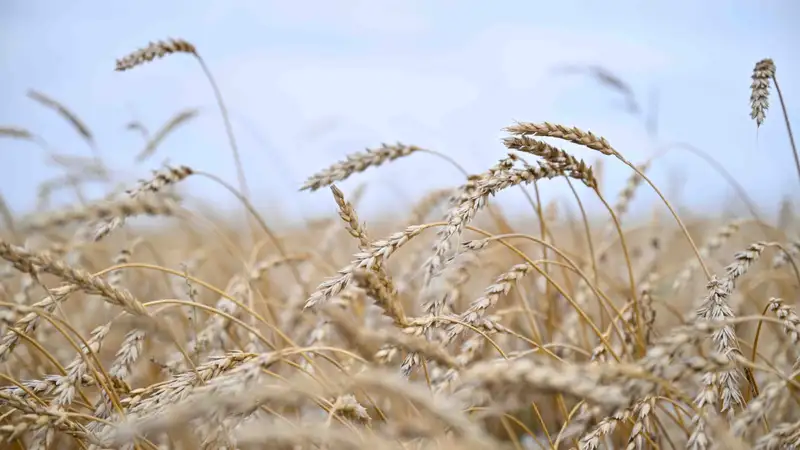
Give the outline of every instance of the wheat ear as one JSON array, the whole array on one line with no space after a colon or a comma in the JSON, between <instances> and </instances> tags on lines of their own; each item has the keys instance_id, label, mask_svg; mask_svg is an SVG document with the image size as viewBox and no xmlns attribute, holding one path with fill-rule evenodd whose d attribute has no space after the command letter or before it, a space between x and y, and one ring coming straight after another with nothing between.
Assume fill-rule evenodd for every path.
<instances>
[{"instance_id":1,"label":"wheat ear","mask_svg":"<svg viewBox=\"0 0 800 450\"><path fill-rule=\"evenodd\" d=\"M184 53L193 55L200 65L214 92L223 120L236 166L238 179L243 196L249 199L250 195L237 145L227 110L220 91L214 78L204 60L197 51L196 47L185 39L170 39L162 41L151 42L145 47L135 51L116 61L116 71L126 71L170 54L179 53Z\"/></svg>"}]
</instances>

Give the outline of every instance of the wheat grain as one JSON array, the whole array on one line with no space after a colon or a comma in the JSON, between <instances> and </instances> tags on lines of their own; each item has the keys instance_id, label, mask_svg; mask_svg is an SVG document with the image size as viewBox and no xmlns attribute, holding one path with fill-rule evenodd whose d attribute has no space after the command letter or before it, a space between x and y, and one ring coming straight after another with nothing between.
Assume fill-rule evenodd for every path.
<instances>
[{"instance_id":1,"label":"wheat grain","mask_svg":"<svg viewBox=\"0 0 800 450\"><path fill-rule=\"evenodd\" d=\"M129 70L135 67L152 61L157 58L161 58L167 55L177 53L188 53L193 55L197 55L196 48L192 44L185 40L181 39L170 39L164 41L150 42L146 47L139 49L116 61L116 71L122 71Z\"/></svg>"},{"instance_id":2,"label":"wheat grain","mask_svg":"<svg viewBox=\"0 0 800 450\"><path fill-rule=\"evenodd\" d=\"M762 124L765 118L767 109L769 108L769 96L770 80L775 74L775 63L770 59L765 59L760 61L755 65L752 76L751 91L751 118L755 120L758 127Z\"/></svg>"},{"instance_id":3,"label":"wheat grain","mask_svg":"<svg viewBox=\"0 0 800 450\"><path fill-rule=\"evenodd\" d=\"M315 174L308 178L300 190L307 190L314 191L321 188L346 179L355 173L362 172L370 167L375 167L396 159L410 155L422 149L412 145L410 146L400 143L392 145L386 144L381 144L381 147L376 149L368 149L364 152L360 153L354 153L347 156L345 160L337 162L328 168Z\"/></svg>"}]
</instances>

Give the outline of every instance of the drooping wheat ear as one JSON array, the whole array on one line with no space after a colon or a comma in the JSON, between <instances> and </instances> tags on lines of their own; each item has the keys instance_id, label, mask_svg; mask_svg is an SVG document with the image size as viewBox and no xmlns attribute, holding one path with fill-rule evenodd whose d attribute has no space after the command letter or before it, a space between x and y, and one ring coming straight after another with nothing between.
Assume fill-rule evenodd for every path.
<instances>
[{"instance_id":1,"label":"drooping wheat ear","mask_svg":"<svg viewBox=\"0 0 800 450\"><path fill-rule=\"evenodd\" d=\"M772 59L765 59L756 63L752 74L751 93L750 101L751 105L751 118L754 119L759 127L763 123L767 111L769 107L769 99L770 79L774 77L776 68Z\"/></svg>"},{"instance_id":2,"label":"drooping wheat ear","mask_svg":"<svg viewBox=\"0 0 800 450\"><path fill-rule=\"evenodd\" d=\"M493 395L504 394L522 399L532 395L536 392L556 392L569 394L595 404L612 408L624 406L630 402L629 393L619 384L607 384L609 377L604 377L599 367L585 364L567 364L555 365L546 361L533 361L529 359L518 359L516 360L496 360L476 363L462 374L462 388L492 389Z\"/></svg>"},{"instance_id":3,"label":"drooping wheat ear","mask_svg":"<svg viewBox=\"0 0 800 450\"><path fill-rule=\"evenodd\" d=\"M800 255L800 238L796 238L785 245L786 251L778 252L773 259L772 264L772 269L777 269L790 264L793 260L797 260Z\"/></svg>"},{"instance_id":4,"label":"drooping wheat ear","mask_svg":"<svg viewBox=\"0 0 800 450\"><path fill-rule=\"evenodd\" d=\"M454 220L461 204L470 200L477 188L479 182L510 170L514 167L514 163L519 160L519 157L510 152L507 157L499 161L484 173L469 176L465 184L461 185L453 191L448 200L448 211L445 216L445 221L449 223ZM437 233L438 238L432 247L433 255L426 260L423 267L424 281L424 286L429 286L432 280L446 263L445 258L446 253L450 251L450 244L449 240L453 235L453 231L448 227L440 229Z\"/></svg>"},{"instance_id":5,"label":"drooping wheat ear","mask_svg":"<svg viewBox=\"0 0 800 450\"><path fill-rule=\"evenodd\" d=\"M635 92L631 86L619 76L608 69L599 65L567 65L559 69L559 72L569 74L584 74L596 80L600 85L621 95L625 101L625 107L628 112L636 115L640 113L642 109L640 106Z\"/></svg>"},{"instance_id":6,"label":"drooping wheat ear","mask_svg":"<svg viewBox=\"0 0 800 450\"><path fill-rule=\"evenodd\" d=\"M179 166L177 167L168 167L164 170L152 172L153 176L147 180L140 180L138 188L125 191L131 198L136 198L144 192L158 192L167 186L175 184L195 173L192 168L185 166Z\"/></svg>"},{"instance_id":7,"label":"drooping wheat ear","mask_svg":"<svg viewBox=\"0 0 800 450\"><path fill-rule=\"evenodd\" d=\"M358 402L355 396L351 394L338 396L333 404L329 417L338 416L363 425L369 425L372 421L365 407Z\"/></svg>"},{"instance_id":8,"label":"drooping wheat ear","mask_svg":"<svg viewBox=\"0 0 800 450\"><path fill-rule=\"evenodd\" d=\"M121 383L125 383L132 370L132 367L139 358L142 353L145 336L145 331L134 329L127 333L124 338L119 349L116 354L108 373L112 380ZM101 419L109 419L115 411L111 398L104 389L100 395L100 399L96 402L93 415ZM87 427L90 431L95 432L102 430L106 425L99 421L89 423Z\"/></svg>"},{"instance_id":9,"label":"drooping wheat ear","mask_svg":"<svg viewBox=\"0 0 800 450\"><path fill-rule=\"evenodd\" d=\"M43 406L39 402L27 401L0 392L0 399L22 413L11 424L0 426L0 438L4 442L22 442L21 436L32 431L33 436L31 440L27 442L24 448L39 450L49 448L54 440L56 429L62 433L84 439L86 443L97 445L102 444L93 434L87 433L83 425L72 419L66 412Z\"/></svg>"},{"instance_id":10,"label":"drooping wheat ear","mask_svg":"<svg viewBox=\"0 0 800 450\"><path fill-rule=\"evenodd\" d=\"M146 47L139 49L116 61L116 71L122 71L129 70L135 67L165 56L169 54L178 53L188 53L197 56L196 49L194 45L183 39L173 39L171 38L164 41L150 42Z\"/></svg>"},{"instance_id":11,"label":"drooping wheat ear","mask_svg":"<svg viewBox=\"0 0 800 450\"><path fill-rule=\"evenodd\" d=\"M113 259L113 263L115 266L129 263L135 249L143 240L140 236L125 245ZM126 271L119 269L108 272L108 283L117 288L122 287L124 284Z\"/></svg>"},{"instance_id":12,"label":"drooping wheat ear","mask_svg":"<svg viewBox=\"0 0 800 450\"><path fill-rule=\"evenodd\" d=\"M365 290L367 295L375 301L375 304L381 308L386 316L392 319L397 326L402 327L406 326L406 320L402 305L398 299L397 294L393 287L389 285L388 280L373 272L369 272L364 270L356 270L353 275L355 282L358 286Z\"/></svg>"},{"instance_id":13,"label":"drooping wheat ear","mask_svg":"<svg viewBox=\"0 0 800 450\"><path fill-rule=\"evenodd\" d=\"M206 362L192 370L177 374L167 381L131 391L131 395L122 402L129 412L138 416L142 416L157 413L172 404L176 403L191 394L191 388L202 383L208 383L214 379L222 376L249 362L254 363L266 368L280 360L281 355L276 353L256 354L236 352L229 352L224 355L211 357Z\"/></svg>"},{"instance_id":14,"label":"drooping wheat ear","mask_svg":"<svg viewBox=\"0 0 800 450\"><path fill-rule=\"evenodd\" d=\"M21 381L22 387L13 385L7 386L0 388L0 393L13 395L21 399L32 399L32 394L39 397L46 396L53 396L58 388L59 381L63 375L49 374L40 379L26 380ZM80 386L91 386L96 385L96 380L90 375L86 374L79 380Z\"/></svg>"},{"instance_id":15,"label":"drooping wheat ear","mask_svg":"<svg viewBox=\"0 0 800 450\"><path fill-rule=\"evenodd\" d=\"M519 136L526 136L530 135L559 138L598 151L604 155L613 156L635 171L640 170L611 146L605 138L597 136L590 132L584 131L574 127L568 127L545 122L541 124L525 123L518 123L505 129L511 134ZM649 178L641 174L643 178L659 196L667 207L689 243L696 256L700 259L699 251L686 227L672 206ZM708 278L712 275L705 264L701 261L701 267ZM800 162L798 162L798 172L800 175Z\"/></svg>"},{"instance_id":16,"label":"drooping wheat ear","mask_svg":"<svg viewBox=\"0 0 800 450\"><path fill-rule=\"evenodd\" d=\"M460 233L464 226L470 222L478 211L485 205L489 198L504 189L521 184L527 184L536 180L549 179L562 175L581 180L588 186L593 188L596 184L592 170L584 161L573 158L562 165L556 165L552 163L540 161L537 166L530 166L523 169L512 169L478 181L475 191L456 208L456 212L452 215L447 228L453 229L451 234Z\"/></svg>"},{"instance_id":17,"label":"drooping wheat ear","mask_svg":"<svg viewBox=\"0 0 800 450\"><path fill-rule=\"evenodd\" d=\"M177 210L177 205L167 200L156 203L149 203L141 198L133 199L135 203L132 208L125 210L121 210L116 215L112 215L110 220L102 221L95 226L92 237L94 241L99 241L104 238L124 224L126 219L132 216L144 214L151 216L172 216Z\"/></svg>"},{"instance_id":18,"label":"drooping wheat ear","mask_svg":"<svg viewBox=\"0 0 800 450\"><path fill-rule=\"evenodd\" d=\"M9 356L14 350L20 339L20 334L30 335L35 332L39 324L41 316L38 312L30 312L14 323L12 327L0 338L0 362L5 362ZM50 289L49 296L42 300L30 306L39 308L49 314L54 312L59 303L65 301L69 295L79 290L78 286L72 285L68 285Z\"/></svg>"},{"instance_id":19,"label":"drooping wheat ear","mask_svg":"<svg viewBox=\"0 0 800 450\"><path fill-rule=\"evenodd\" d=\"M788 422L777 425L770 431L757 439L753 448L755 450L767 450L792 449L800 447L800 421Z\"/></svg>"},{"instance_id":20,"label":"drooping wheat ear","mask_svg":"<svg viewBox=\"0 0 800 450\"><path fill-rule=\"evenodd\" d=\"M377 167L388 161L392 161L401 157L407 156L422 149L416 146L399 143L392 145L383 143L379 149L368 149L364 152L347 155L345 161L340 161L325 169L309 177L300 190L307 190L314 191L320 188L328 186L335 182L344 180L355 173L362 172L370 167Z\"/></svg>"},{"instance_id":21,"label":"drooping wheat ear","mask_svg":"<svg viewBox=\"0 0 800 450\"><path fill-rule=\"evenodd\" d=\"M631 409L627 409L617 412L612 415L605 417L601 420L589 431L581 436L579 442L579 450L594 450L598 449L602 439L614 432L619 424L627 421L631 419L633 413ZM584 404L580 413L582 415L587 415L592 413L588 404Z\"/></svg>"},{"instance_id":22,"label":"drooping wheat ear","mask_svg":"<svg viewBox=\"0 0 800 450\"><path fill-rule=\"evenodd\" d=\"M742 223L742 220L735 220L723 225L704 245L700 250L700 254L704 259L709 257L714 251L718 249L728 241L730 237L738 231ZM677 292L689 281L694 273L696 273L700 266L699 260L693 258L688 262L684 268L675 278L672 285L672 290Z\"/></svg>"},{"instance_id":23,"label":"drooping wheat ear","mask_svg":"<svg viewBox=\"0 0 800 450\"><path fill-rule=\"evenodd\" d=\"M323 303L344 290L352 280L354 271L361 269L372 271L386 261L395 251L425 230L428 226L411 226L400 232L394 233L386 239L373 242L370 246L369 251L357 253L349 265L339 270L338 275L322 282L307 300L304 308L312 308L319 304Z\"/></svg>"},{"instance_id":24,"label":"drooping wheat ear","mask_svg":"<svg viewBox=\"0 0 800 450\"><path fill-rule=\"evenodd\" d=\"M651 414L655 408L656 399L653 397L646 397L645 399L637 404L633 411L635 419L634 425L633 427L627 443L626 450L632 450L644 448L645 436L648 430L648 426L651 420Z\"/></svg>"},{"instance_id":25,"label":"drooping wheat ear","mask_svg":"<svg viewBox=\"0 0 800 450\"><path fill-rule=\"evenodd\" d=\"M780 379L766 385L760 395L749 402L746 409L732 422L731 427L732 433L737 436L744 436L750 431L760 418L766 414L772 409L780 409L783 405L792 395L783 395L787 384L785 380Z\"/></svg>"},{"instance_id":26,"label":"drooping wheat ear","mask_svg":"<svg viewBox=\"0 0 800 450\"><path fill-rule=\"evenodd\" d=\"M426 261L423 268L427 284L441 269L445 262L445 254L449 248L449 239L454 236L460 235L466 225L472 221L479 210L487 204L489 198L501 191L510 187L527 184L541 179L551 179L557 176L565 176L580 180L591 188L596 188L596 181L591 167L582 161L568 155L555 161L538 161L538 166L528 165L524 168L518 169L508 168L480 178L473 180L474 184L469 191L463 189L446 216L448 225L437 234L438 238L433 247L433 253Z\"/></svg>"},{"instance_id":27,"label":"drooping wheat ear","mask_svg":"<svg viewBox=\"0 0 800 450\"><path fill-rule=\"evenodd\" d=\"M747 247L744 251L737 252L734 256L734 262L729 265L725 268L726 276L731 285L731 290L734 288L736 281L748 271L751 265L755 263L760 257L762 253L767 246L774 246L774 244L765 242L754 242Z\"/></svg>"},{"instance_id":28,"label":"drooping wheat ear","mask_svg":"<svg viewBox=\"0 0 800 450\"><path fill-rule=\"evenodd\" d=\"M800 349L797 348L800 343L800 317L798 317L793 307L784 304L783 300L778 298L771 298L768 304L770 311L774 312L777 316L784 323L783 331L789 338L794 348L793 353L797 355L795 365L797 365L800 360Z\"/></svg>"},{"instance_id":29,"label":"drooping wheat ear","mask_svg":"<svg viewBox=\"0 0 800 450\"><path fill-rule=\"evenodd\" d=\"M580 165L581 161L563 150L543 142L531 138L527 136L515 136L504 139L504 144L508 149L529 153L538 156L547 162L557 167L576 166ZM596 180L592 183L596 186Z\"/></svg>"},{"instance_id":30,"label":"drooping wheat ear","mask_svg":"<svg viewBox=\"0 0 800 450\"><path fill-rule=\"evenodd\" d=\"M142 211L142 206L137 203L141 198L142 194L147 193L157 193L166 187L177 183L195 173L192 169L186 166L181 166L177 167L169 167L160 171L153 171L153 175L151 179L139 181L139 186L125 191L133 202L132 207L131 214L118 214L99 222L95 229L94 236L94 241L99 241L124 224L128 216L144 212L149 215L158 214L169 214L175 211L175 207L171 204L163 204L156 209L149 208L150 212ZM141 203L147 205L147 201Z\"/></svg>"},{"instance_id":31,"label":"drooping wheat ear","mask_svg":"<svg viewBox=\"0 0 800 450\"><path fill-rule=\"evenodd\" d=\"M43 231L52 228L63 227L71 223L95 220L112 220L116 218L122 219L133 216L140 215L160 216L173 214L176 209L176 204L165 198L141 197L136 199L127 198L90 204L62 210L57 210L31 219L23 223L21 228L27 232Z\"/></svg>"},{"instance_id":32,"label":"drooping wheat ear","mask_svg":"<svg viewBox=\"0 0 800 450\"><path fill-rule=\"evenodd\" d=\"M344 194L335 185L331 185L330 187L338 207L340 218L345 222L348 233L359 241L359 249L364 252L370 251L370 240L365 225L360 222L357 214L352 204L344 198ZM392 280L382 263L378 263L374 268L374 273L377 278L374 281L382 286L381 292L385 294L382 299L387 301L396 295L396 289ZM389 316L402 323L402 309L399 309L400 314L389 314ZM374 296L377 292L367 289L371 296L381 305L381 299Z\"/></svg>"},{"instance_id":33,"label":"drooping wheat ear","mask_svg":"<svg viewBox=\"0 0 800 450\"><path fill-rule=\"evenodd\" d=\"M197 117L199 113L198 109L193 108L180 111L171 118L157 131L153 137L148 139L145 147L135 158L135 162L142 162L155 154L157 148L160 144L169 134L182 125Z\"/></svg>"},{"instance_id":34,"label":"drooping wheat ear","mask_svg":"<svg viewBox=\"0 0 800 450\"><path fill-rule=\"evenodd\" d=\"M0 137L6 137L15 139L32 140L36 137L34 134L28 130L20 127L8 126L4 126L0 125Z\"/></svg>"},{"instance_id":35,"label":"drooping wheat ear","mask_svg":"<svg viewBox=\"0 0 800 450\"><path fill-rule=\"evenodd\" d=\"M27 96L31 99L55 111L71 124L75 129L90 145L94 146L94 139L93 135L85 123L78 118L77 115L61 103L54 99L44 94L34 90L29 90Z\"/></svg>"},{"instance_id":36,"label":"drooping wheat ear","mask_svg":"<svg viewBox=\"0 0 800 450\"><path fill-rule=\"evenodd\" d=\"M521 159L513 153L508 153L507 157L500 160L485 172L480 174L475 174L468 176L465 183L454 190L448 199L448 204L450 208L447 215L448 220L454 208L456 208L465 201L469 200L477 187L479 182L481 181L512 169L515 163Z\"/></svg>"},{"instance_id":37,"label":"drooping wheat ear","mask_svg":"<svg viewBox=\"0 0 800 450\"><path fill-rule=\"evenodd\" d=\"M77 390L77 386L89 371L90 360L87 359L88 355L97 353L104 339L110 331L110 327L108 324L95 328L91 333L91 337L87 342L86 346L82 345L81 353L75 357L65 369L67 373L61 377L56 383L54 404L61 406L68 406L72 403Z\"/></svg>"},{"instance_id":38,"label":"drooping wheat ear","mask_svg":"<svg viewBox=\"0 0 800 450\"><path fill-rule=\"evenodd\" d=\"M637 190L642 183L643 179L639 172L634 172L628 179L622 191L618 195L617 199L614 205L615 212L618 218L620 218L627 212ZM640 172L645 173L650 167L651 160L648 160L638 166ZM609 224L609 228L613 228L613 224ZM609 230L606 234L610 234Z\"/></svg>"},{"instance_id":39,"label":"drooping wheat ear","mask_svg":"<svg viewBox=\"0 0 800 450\"><path fill-rule=\"evenodd\" d=\"M165 41L150 42L147 47L135 51L127 56L117 60L115 70L124 71L173 53L184 53L193 55L200 65L212 88L223 120L236 167L238 180L243 196L248 200L250 195L236 141L225 104L218 86L210 70L203 59L196 50L195 46L186 40L171 38Z\"/></svg>"},{"instance_id":40,"label":"drooping wheat ear","mask_svg":"<svg viewBox=\"0 0 800 450\"><path fill-rule=\"evenodd\" d=\"M106 281L84 270L72 267L63 262L55 260L45 253L34 253L0 240L0 257L13 264L16 269L25 273L35 273L39 270L54 275L78 286L87 293L101 296L112 304L122 307L125 311L135 316L152 317L145 308L129 291L115 288Z\"/></svg>"},{"instance_id":41,"label":"drooping wheat ear","mask_svg":"<svg viewBox=\"0 0 800 450\"><path fill-rule=\"evenodd\" d=\"M475 300L467 310L460 317L461 321L469 325L473 325L479 322L483 317L488 309L493 307L503 295L507 295L517 282L529 273L533 268L529 263L514 265L511 269L503 273L497 277L494 283L485 289L483 296ZM465 329L464 325L457 323L453 323L448 329L447 342L451 342Z\"/></svg>"},{"instance_id":42,"label":"drooping wheat ear","mask_svg":"<svg viewBox=\"0 0 800 450\"><path fill-rule=\"evenodd\" d=\"M359 242L359 248L365 250L369 248L369 239L364 225L360 223L358 217L352 204L344 199L344 195L340 189L334 185L331 185L330 188L336 203L337 203L339 216L345 222L348 233Z\"/></svg>"},{"instance_id":43,"label":"drooping wheat ear","mask_svg":"<svg viewBox=\"0 0 800 450\"><path fill-rule=\"evenodd\" d=\"M595 135L591 132L587 131L583 131L575 127L568 127L561 125L546 122L539 124L519 122L516 124L508 127L504 130L513 135L520 136L534 135L544 137L552 137L561 139L596 150L606 155L620 157L619 153L613 149L606 139Z\"/></svg>"}]
</instances>

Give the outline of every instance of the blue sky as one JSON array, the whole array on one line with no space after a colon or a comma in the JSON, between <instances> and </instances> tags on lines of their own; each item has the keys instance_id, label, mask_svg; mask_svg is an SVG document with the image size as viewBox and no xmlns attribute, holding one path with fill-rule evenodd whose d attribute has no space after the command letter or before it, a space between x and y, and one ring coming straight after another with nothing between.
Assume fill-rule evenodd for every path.
<instances>
[{"instance_id":1,"label":"blue sky","mask_svg":"<svg viewBox=\"0 0 800 450\"><path fill-rule=\"evenodd\" d=\"M687 141L723 161L726 167L766 209L784 196L800 190L776 98L760 132L749 118L749 77L756 60L774 58L790 115L800 133L800 63L790 42L800 42L796 26L800 5L792 1L548 2L524 1L320 0L316 1L220 0L115 2L7 0L0 4L0 124L27 127L67 154L89 155L87 147L57 115L26 98L28 88L37 89L69 105L94 131L104 159L122 178L134 182L166 159L215 173L235 183L235 170L212 92L194 60L179 54L123 74L113 71L115 60L153 40L179 36L194 43L214 73L232 114L250 185L258 204L297 218L334 210L329 192L296 192L307 176L354 151L396 140L434 149L456 158L471 172L482 171L504 155L502 128L516 120L574 125L604 136L633 162L643 161L658 146L646 134L640 120L625 114L620 97L585 77L554 73L562 64L600 64L629 81L644 105L658 92L659 142ZM460 183L458 171L429 155L421 154L360 175L340 185L347 192L363 181L369 184L362 208L368 213L406 207L426 190ZM660 160L651 174L672 200L696 206L707 206L731 198L731 189L708 166L687 153L675 151ZM17 212L34 206L37 184L60 174L45 163L41 151L28 143L0 140L0 191ZM202 107L201 117L167 138L156 157L138 166L132 161L144 143L124 127L136 118L154 131L175 112L188 107ZM205 179L188 180L186 190L219 205L232 204L229 195ZM607 160L606 192L613 197L630 173L619 162ZM565 185L559 180L543 189L546 198L565 196ZM519 205L520 192L503 193L499 201ZM592 160L597 156L578 149L579 156ZM98 185L93 192L98 196L110 187ZM644 194L641 205L653 199Z\"/></svg>"}]
</instances>

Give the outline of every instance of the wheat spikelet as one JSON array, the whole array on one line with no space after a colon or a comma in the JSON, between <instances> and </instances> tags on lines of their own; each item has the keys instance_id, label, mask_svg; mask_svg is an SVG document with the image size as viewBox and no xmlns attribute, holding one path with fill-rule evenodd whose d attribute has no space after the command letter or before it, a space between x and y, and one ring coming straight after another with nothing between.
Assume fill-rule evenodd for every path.
<instances>
[{"instance_id":1,"label":"wheat spikelet","mask_svg":"<svg viewBox=\"0 0 800 450\"><path fill-rule=\"evenodd\" d=\"M132 198L136 198L141 194L147 192L157 193L166 187L177 183L181 181L195 173L192 168L185 166L180 166L176 167L169 167L160 171L153 171L151 179L140 180L138 187L125 192Z\"/></svg>"},{"instance_id":2,"label":"wheat spikelet","mask_svg":"<svg viewBox=\"0 0 800 450\"><path fill-rule=\"evenodd\" d=\"M152 138L148 138L145 148L135 156L135 161L141 162L147 159L153 155L160 144L166 137L176 129L198 116L199 110L193 108L184 110L177 113L164 124L156 133ZM147 131L142 129L145 133Z\"/></svg>"},{"instance_id":3,"label":"wheat spikelet","mask_svg":"<svg viewBox=\"0 0 800 450\"><path fill-rule=\"evenodd\" d=\"M534 268L529 264L518 264L496 278L495 283L486 288L483 296L474 301L470 307L462 314L460 319L465 323L470 325L478 323L488 309L494 306L502 295L507 295L516 282L530 272ZM459 324L453 324L448 331L448 341L452 341L460 333L464 330L464 326Z\"/></svg>"},{"instance_id":4,"label":"wheat spikelet","mask_svg":"<svg viewBox=\"0 0 800 450\"><path fill-rule=\"evenodd\" d=\"M783 423L776 426L769 432L759 438L756 442L753 448L756 450L773 450L797 448L800 444L800 420L793 423Z\"/></svg>"},{"instance_id":5,"label":"wheat spikelet","mask_svg":"<svg viewBox=\"0 0 800 450\"><path fill-rule=\"evenodd\" d=\"M756 63L752 74L751 93L750 104L751 102L751 118L754 119L759 127L764 121L769 105L769 99L770 79L775 76L775 65L772 59L765 59Z\"/></svg>"},{"instance_id":6,"label":"wheat spikelet","mask_svg":"<svg viewBox=\"0 0 800 450\"><path fill-rule=\"evenodd\" d=\"M410 155L423 149L412 145L410 146L398 143L393 145L383 144L377 149L368 149L364 152L360 153L354 153L347 156L345 160L338 162L326 169L308 178L300 190L307 190L314 191L322 187L329 186L335 182L344 180L355 173L363 171L370 167L380 166L386 162Z\"/></svg>"},{"instance_id":7,"label":"wheat spikelet","mask_svg":"<svg viewBox=\"0 0 800 450\"><path fill-rule=\"evenodd\" d=\"M553 124L546 122L539 124L521 122L504 129L509 133L513 135L523 136L532 135L544 137L553 137L561 139L596 150L606 155L613 156L619 155L611 146L605 138L596 136L593 133L581 130L575 127L568 127L561 125Z\"/></svg>"},{"instance_id":8,"label":"wheat spikelet","mask_svg":"<svg viewBox=\"0 0 800 450\"><path fill-rule=\"evenodd\" d=\"M333 277L320 284L317 289L306 302L305 308L311 308L337 294L341 292L351 281L355 270L360 269L373 270L387 259L397 250L422 232L426 228L422 226L411 226L400 232L394 233L386 239L373 242L370 246L369 251L357 253L351 263L338 271L339 276Z\"/></svg>"},{"instance_id":9,"label":"wheat spikelet","mask_svg":"<svg viewBox=\"0 0 800 450\"><path fill-rule=\"evenodd\" d=\"M94 139L93 135L87 126L74 113L61 103L44 94L34 90L30 90L28 93L28 97L49 108L54 110L71 124L86 141L93 143Z\"/></svg>"},{"instance_id":10,"label":"wheat spikelet","mask_svg":"<svg viewBox=\"0 0 800 450\"><path fill-rule=\"evenodd\" d=\"M105 281L83 270L74 268L60 261L53 260L50 256L44 253L33 253L0 240L0 257L12 263L17 270L28 273L34 274L41 270L63 278L89 292L100 295L113 304L120 306L133 315L150 317L150 315L140 302L131 295L129 291L116 289Z\"/></svg>"},{"instance_id":11,"label":"wheat spikelet","mask_svg":"<svg viewBox=\"0 0 800 450\"><path fill-rule=\"evenodd\" d=\"M365 290L368 296L374 299L376 305L382 309L385 315L391 318L397 326L402 327L406 325L406 320L402 306L397 299L397 294L393 287L389 286L386 279L381 277L375 273L362 270L358 270L353 273L355 284Z\"/></svg>"},{"instance_id":12,"label":"wheat spikelet","mask_svg":"<svg viewBox=\"0 0 800 450\"><path fill-rule=\"evenodd\" d=\"M116 61L116 66L115 70L120 71L130 70L137 66L150 62L157 58L161 58L167 55L175 53L188 53L197 56L196 48L188 41L181 39L171 39L154 42L150 42L146 47L139 49Z\"/></svg>"},{"instance_id":13,"label":"wheat spikelet","mask_svg":"<svg viewBox=\"0 0 800 450\"><path fill-rule=\"evenodd\" d=\"M706 258L723 245L740 229L742 221L737 219L723 225L717 231L700 250L700 253L703 258ZM699 261L693 258L687 263L685 267L675 278L672 285L673 290L678 291L691 279L692 275L696 272L700 265Z\"/></svg>"},{"instance_id":14,"label":"wheat spikelet","mask_svg":"<svg viewBox=\"0 0 800 450\"><path fill-rule=\"evenodd\" d=\"M127 198L118 200L101 202L54 211L31 218L21 224L22 229L31 232L42 231L55 227L63 227L74 222L88 222L94 220L122 219L138 215L148 215L152 216L171 215L176 211L176 204L168 199L140 197L138 198Z\"/></svg>"},{"instance_id":15,"label":"wheat spikelet","mask_svg":"<svg viewBox=\"0 0 800 450\"><path fill-rule=\"evenodd\" d=\"M5 137L18 139L29 140L33 140L34 136L32 132L24 128L19 127L7 126L0 126L0 136Z\"/></svg>"}]
</instances>

